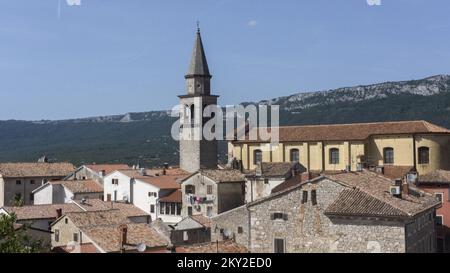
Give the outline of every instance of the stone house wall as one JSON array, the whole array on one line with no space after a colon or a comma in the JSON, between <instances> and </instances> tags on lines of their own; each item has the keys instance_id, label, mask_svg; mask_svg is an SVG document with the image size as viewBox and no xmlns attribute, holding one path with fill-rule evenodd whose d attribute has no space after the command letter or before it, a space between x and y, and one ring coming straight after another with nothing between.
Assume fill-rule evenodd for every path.
<instances>
[{"instance_id":1,"label":"stone house wall","mask_svg":"<svg viewBox=\"0 0 450 273\"><path fill-rule=\"evenodd\" d=\"M225 238L223 236L223 232L226 228L231 234L231 236L235 241L235 242L246 247L248 244L249 227L248 222L248 211L246 206L242 206L223 213L211 218L212 225L211 226L211 242L221 241Z\"/></svg>"}]
</instances>

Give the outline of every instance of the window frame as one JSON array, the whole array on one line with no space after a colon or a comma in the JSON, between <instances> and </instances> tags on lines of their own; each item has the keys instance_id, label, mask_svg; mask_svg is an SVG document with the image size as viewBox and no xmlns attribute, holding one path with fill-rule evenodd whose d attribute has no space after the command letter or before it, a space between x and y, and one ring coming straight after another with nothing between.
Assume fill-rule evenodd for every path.
<instances>
[{"instance_id":1,"label":"window frame","mask_svg":"<svg viewBox=\"0 0 450 273\"><path fill-rule=\"evenodd\" d=\"M395 157L394 148L392 147L386 147L384 148L383 149L383 163L387 165L391 165L394 164ZM388 154L389 153L391 154Z\"/></svg>"},{"instance_id":2,"label":"window frame","mask_svg":"<svg viewBox=\"0 0 450 273\"><path fill-rule=\"evenodd\" d=\"M275 253L286 253L286 240L283 238L274 238L273 242L274 244L274 248L273 246L274 252ZM282 248L280 252L279 246L277 242L282 242Z\"/></svg>"},{"instance_id":3,"label":"window frame","mask_svg":"<svg viewBox=\"0 0 450 273\"><path fill-rule=\"evenodd\" d=\"M435 225L441 227L444 225L444 216L442 215L436 215L435 218ZM437 219L441 219L440 223L439 225Z\"/></svg>"},{"instance_id":4,"label":"window frame","mask_svg":"<svg viewBox=\"0 0 450 273\"><path fill-rule=\"evenodd\" d=\"M296 163L300 162L300 150L297 148L292 148L294 149L290 149L290 162L292 162ZM293 157L296 157L296 160L294 160L295 158Z\"/></svg>"},{"instance_id":5,"label":"window frame","mask_svg":"<svg viewBox=\"0 0 450 273\"><path fill-rule=\"evenodd\" d=\"M442 192L435 192L434 195L436 197L440 196L441 197L437 199L440 199L440 202L443 203L444 201L444 193Z\"/></svg>"},{"instance_id":6,"label":"window frame","mask_svg":"<svg viewBox=\"0 0 450 273\"><path fill-rule=\"evenodd\" d=\"M261 149L255 149L253 152L253 164L256 165L263 162L263 154Z\"/></svg>"},{"instance_id":7,"label":"window frame","mask_svg":"<svg viewBox=\"0 0 450 273\"><path fill-rule=\"evenodd\" d=\"M423 164L421 165L429 164L430 162L430 148L426 146L422 146L418 148L418 164ZM424 152L426 152L426 156L424 159Z\"/></svg>"},{"instance_id":8,"label":"window frame","mask_svg":"<svg viewBox=\"0 0 450 273\"><path fill-rule=\"evenodd\" d=\"M338 148L330 148L329 151L329 164L331 165L335 165L340 164L340 149Z\"/></svg>"}]
</instances>

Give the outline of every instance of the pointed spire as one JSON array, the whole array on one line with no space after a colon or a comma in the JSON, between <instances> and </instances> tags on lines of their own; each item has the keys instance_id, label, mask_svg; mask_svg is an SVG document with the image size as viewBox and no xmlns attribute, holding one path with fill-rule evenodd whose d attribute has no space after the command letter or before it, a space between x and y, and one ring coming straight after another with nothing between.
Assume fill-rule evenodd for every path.
<instances>
[{"instance_id":1,"label":"pointed spire","mask_svg":"<svg viewBox=\"0 0 450 273\"><path fill-rule=\"evenodd\" d=\"M208 66L207 61L202 42L200 31L199 23L197 21L197 30L196 39L192 54L191 60L188 71L186 77L200 76L204 76L211 77Z\"/></svg>"}]
</instances>

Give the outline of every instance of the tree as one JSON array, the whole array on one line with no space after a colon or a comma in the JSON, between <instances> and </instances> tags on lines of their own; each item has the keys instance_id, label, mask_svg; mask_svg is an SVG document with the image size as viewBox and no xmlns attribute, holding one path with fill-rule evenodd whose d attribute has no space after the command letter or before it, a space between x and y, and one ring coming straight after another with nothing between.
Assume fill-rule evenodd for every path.
<instances>
[{"instance_id":1,"label":"tree","mask_svg":"<svg viewBox=\"0 0 450 273\"><path fill-rule=\"evenodd\" d=\"M30 226L26 224L20 225L16 223L16 218L15 214L9 215L4 214L0 216L0 253L35 253L43 251L43 243L39 240L34 240L27 235L26 231Z\"/></svg>"},{"instance_id":2,"label":"tree","mask_svg":"<svg viewBox=\"0 0 450 273\"><path fill-rule=\"evenodd\" d=\"M11 200L11 205L15 207L22 207L24 205L24 201L21 197L16 195L12 201Z\"/></svg>"}]
</instances>

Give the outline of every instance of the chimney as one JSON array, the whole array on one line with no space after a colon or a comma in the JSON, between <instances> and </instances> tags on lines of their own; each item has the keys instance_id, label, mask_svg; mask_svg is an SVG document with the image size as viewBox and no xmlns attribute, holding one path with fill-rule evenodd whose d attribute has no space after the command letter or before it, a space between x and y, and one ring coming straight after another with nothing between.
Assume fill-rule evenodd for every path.
<instances>
[{"instance_id":1,"label":"chimney","mask_svg":"<svg viewBox=\"0 0 450 273\"><path fill-rule=\"evenodd\" d=\"M62 209L60 208L58 209L56 209L57 219L61 217L62 217Z\"/></svg>"},{"instance_id":2,"label":"chimney","mask_svg":"<svg viewBox=\"0 0 450 273\"><path fill-rule=\"evenodd\" d=\"M123 253L125 249L124 247L127 242L127 234L128 230L126 225L124 224L119 226L120 236L120 240L121 252Z\"/></svg>"},{"instance_id":3,"label":"chimney","mask_svg":"<svg viewBox=\"0 0 450 273\"><path fill-rule=\"evenodd\" d=\"M300 175L300 180L301 182L305 181L309 181L311 178L311 173L309 172L305 172Z\"/></svg>"},{"instance_id":4,"label":"chimney","mask_svg":"<svg viewBox=\"0 0 450 273\"><path fill-rule=\"evenodd\" d=\"M409 193L409 185L406 181L406 183L403 183L402 186L402 193L406 194L407 196Z\"/></svg>"},{"instance_id":5,"label":"chimney","mask_svg":"<svg viewBox=\"0 0 450 273\"><path fill-rule=\"evenodd\" d=\"M168 169L169 168L169 164L168 163L164 163L164 169Z\"/></svg>"}]
</instances>

